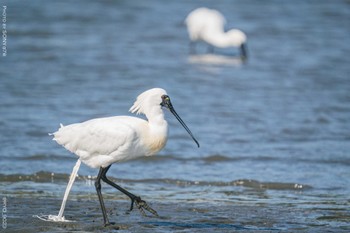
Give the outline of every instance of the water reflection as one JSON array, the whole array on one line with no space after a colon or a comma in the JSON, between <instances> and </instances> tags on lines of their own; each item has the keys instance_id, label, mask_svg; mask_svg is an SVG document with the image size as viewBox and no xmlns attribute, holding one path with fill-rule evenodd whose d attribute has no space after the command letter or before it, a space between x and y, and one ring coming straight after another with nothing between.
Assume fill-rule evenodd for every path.
<instances>
[{"instance_id":1,"label":"water reflection","mask_svg":"<svg viewBox=\"0 0 350 233\"><path fill-rule=\"evenodd\" d=\"M188 62L192 64L212 65L217 65L232 66L236 67L240 66L244 64L245 60L239 57L223 55L219 54L192 54L188 56Z\"/></svg>"}]
</instances>

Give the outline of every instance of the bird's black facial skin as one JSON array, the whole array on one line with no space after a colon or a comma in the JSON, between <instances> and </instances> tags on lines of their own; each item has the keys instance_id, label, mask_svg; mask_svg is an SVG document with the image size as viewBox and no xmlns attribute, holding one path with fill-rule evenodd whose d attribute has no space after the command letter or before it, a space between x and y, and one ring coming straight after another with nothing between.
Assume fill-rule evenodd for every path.
<instances>
[{"instance_id":1,"label":"bird's black facial skin","mask_svg":"<svg viewBox=\"0 0 350 233\"><path fill-rule=\"evenodd\" d=\"M163 95L161 96L162 100L162 101L160 105L163 107L165 107L169 109L170 109L170 105L172 108L172 104L171 104L169 96L165 95Z\"/></svg>"},{"instance_id":2,"label":"bird's black facial skin","mask_svg":"<svg viewBox=\"0 0 350 233\"><path fill-rule=\"evenodd\" d=\"M160 104L161 106L166 108L170 110L170 111L176 118L181 124L190 135L193 140L194 140L198 147L199 147L199 144L197 140L196 140L191 132L187 126L184 122L176 112L171 103L169 96L165 95L162 95L162 102Z\"/></svg>"}]
</instances>

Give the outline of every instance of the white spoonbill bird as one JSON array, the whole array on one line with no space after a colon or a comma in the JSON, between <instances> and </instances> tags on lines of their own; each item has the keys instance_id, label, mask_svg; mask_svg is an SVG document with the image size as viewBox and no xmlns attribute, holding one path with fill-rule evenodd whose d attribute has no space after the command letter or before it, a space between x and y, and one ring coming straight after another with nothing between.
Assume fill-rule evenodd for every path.
<instances>
[{"instance_id":1,"label":"white spoonbill bird","mask_svg":"<svg viewBox=\"0 0 350 233\"><path fill-rule=\"evenodd\" d=\"M80 161L93 168L99 168L99 172L95 182L95 185L103 216L105 226L110 225L103 199L101 191L101 180L125 194L131 199L131 203L130 212L135 202L140 211L145 216L145 209L152 214L157 216L157 212L151 208L148 204L139 197L127 191L107 178L106 174L113 163L125 161L143 156L150 156L155 154L161 150L165 145L167 141L168 129L168 123L164 118L164 114L162 108L166 108L173 114L186 130L199 148L199 143L194 137L189 129L176 112L165 90L160 88L154 88L144 92L138 96L135 102L129 111L138 114L145 114L148 120L144 120L140 118L128 116L118 116L103 118L92 119L84 122L65 126L61 125L58 131L53 134L55 141L79 157L78 161L76 165L79 169ZM64 206L63 203L60 212L62 218ZM77 173L73 171L72 176Z\"/></svg>"},{"instance_id":2,"label":"white spoonbill bird","mask_svg":"<svg viewBox=\"0 0 350 233\"><path fill-rule=\"evenodd\" d=\"M240 30L236 29L232 29L226 32L224 30L224 26L226 22L225 18L219 11L202 7L196 9L189 13L189 14L185 20L187 27L188 32L191 42L192 47L196 41L201 41L205 42L211 46L214 46L219 48L238 47L240 48L240 52L241 58L245 59L247 55L246 43L247 39L246 35Z\"/></svg>"}]
</instances>

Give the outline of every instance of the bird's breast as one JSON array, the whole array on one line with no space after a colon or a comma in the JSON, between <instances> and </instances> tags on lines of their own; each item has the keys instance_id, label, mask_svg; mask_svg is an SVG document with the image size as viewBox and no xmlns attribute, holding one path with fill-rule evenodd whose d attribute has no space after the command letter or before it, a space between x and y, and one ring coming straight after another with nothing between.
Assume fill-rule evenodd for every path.
<instances>
[{"instance_id":1,"label":"bird's breast","mask_svg":"<svg viewBox=\"0 0 350 233\"><path fill-rule=\"evenodd\" d=\"M167 138L165 137L152 137L154 138L149 138L149 140L147 140L147 144L146 145L148 148L150 152L149 155L152 155L158 152L162 149L163 149L167 141Z\"/></svg>"}]
</instances>

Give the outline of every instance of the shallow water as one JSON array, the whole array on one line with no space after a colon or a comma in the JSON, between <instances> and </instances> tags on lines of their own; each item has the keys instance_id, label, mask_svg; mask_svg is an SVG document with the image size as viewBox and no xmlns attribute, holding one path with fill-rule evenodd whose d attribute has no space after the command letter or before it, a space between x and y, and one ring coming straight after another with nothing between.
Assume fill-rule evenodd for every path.
<instances>
[{"instance_id":1,"label":"shallow water","mask_svg":"<svg viewBox=\"0 0 350 233\"><path fill-rule=\"evenodd\" d=\"M317 232L321 229L338 231L350 229L349 197L350 193L350 85L349 72L350 10L348 1L287 2L271 1L218 2L206 1L197 2L177 1L165 3L157 0L143 1L61 2L37 1L5 1L7 22L7 57L0 57L0 158L1 164L0 185L2 196L17 203L15 209L9 202L6 208L19 218L27 216L17 206L26 205L31 214L52 214L59 207L69 175L77 158L58 145L47 135L59 128L59 123L68 124L102 116L126 115L136 96L146 89L158 86L166 89L176 109L201 144L199 150L172 115L165 114L171 126L168 144L157 156L113 165L109 172L110 177L132 192L140 195L173 219L136 219L139 225L130 227L127 216L119 209L115 210L127 225L126 229L134 232L187 230L191 231L291 231L300 230ZM184 19L191 10L200 6L207 6L220 10L227 17L227 28L238 27L247 33L249 59L245 62L226 54L236 54L235 50L226 51L218 50L216 54L206 54L206 44L198 45L198 54L190 55ZM70 197L73 203L79 200L97 201L93 183L97 170L82 166ZM104 193L115 204L127 198L105 186ZM88 222L89 216L78 218L82 212L68 208L65 216ZM34 197L43 200L54 200L46 209L27 201ZM94 220L98 223L102 221L97 205ZM189 206L202 211L204 218L199 218ZM86 231L95 231L79 225L71 228ZM48 225L33 232L54 230ZM10 218L7 230L11 230L13 222Z\"/></svg>"}]
</instances>

